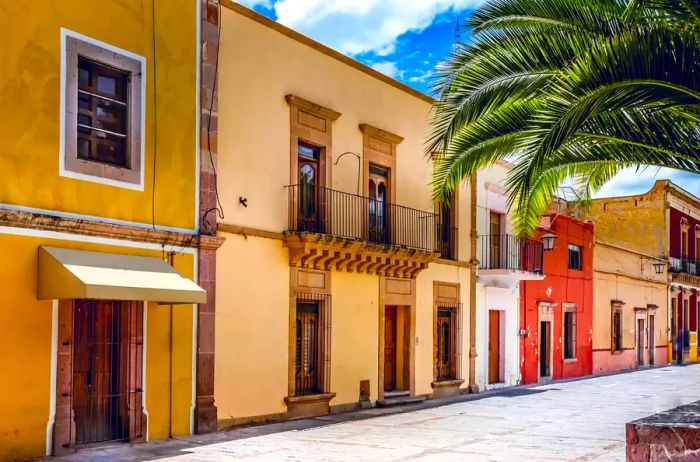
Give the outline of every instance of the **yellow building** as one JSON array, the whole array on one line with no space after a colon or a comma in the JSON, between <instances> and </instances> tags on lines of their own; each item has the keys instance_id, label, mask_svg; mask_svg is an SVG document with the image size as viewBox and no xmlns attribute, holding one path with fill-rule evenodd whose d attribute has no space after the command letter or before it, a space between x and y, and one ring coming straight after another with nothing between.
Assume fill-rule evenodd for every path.
<instances>
[{"instance_id":1,"label":"yellow building","mask_svg":"<svg viewBox=\"0 0 700 462\"><path fill-rule=\"evenodd\" d=\"M219 75L219 132L218 186L225 217L217 228L226 241L217 253L217 297L215 398L220 426L350 410L378 401L380 406L406 396L417 398L458 392L469 386L470 368L469 307L474 305L471 225L474 196L467 185L460 189L450 208L433 204L429 187L430 165L423 153L431 98L237 4L223 2Z\"/></svg>"},{"instance_id":2,"label":"yellow building","mask_svg":"<svg viewBox=\"0 0 700 462\"><path fill-rule=\"evenodd\" d=\"M206 430L214 396L194 371L206 373L209 349L197 343L203 313L213 310L212 298L213 252L222 239L199 234L200 212L200 191L199 36L200 0L156 1L154 11L151 3L134 0L105 0L96 5L89 0L3 2L0 6L0 126L2 166L0 177L0 247L3 251L0 278L5 295L0 305L2 324L0 367L0 460L27 458L69 451L97 441L143 441ZM195 283L200 274L207 292ZM212 84L202 79L202 91Z\"/></svg>"},{"instance_id":3,"label":"yellow building","mask_svg":"<svg viewBox=\"0 0 700 462\"><path fill-rule=\"evenodd\" d=\"M668 256L668 223L669 209L666 203L667 182L658 182L649 192L639 195L596 199L585 213L586 217L595 223L594 279L593 342L593 373L601 373L652 365L663 365L669 363L669 303L668 278L671 273L667 268Z\"/></svg>"}]
</instances>

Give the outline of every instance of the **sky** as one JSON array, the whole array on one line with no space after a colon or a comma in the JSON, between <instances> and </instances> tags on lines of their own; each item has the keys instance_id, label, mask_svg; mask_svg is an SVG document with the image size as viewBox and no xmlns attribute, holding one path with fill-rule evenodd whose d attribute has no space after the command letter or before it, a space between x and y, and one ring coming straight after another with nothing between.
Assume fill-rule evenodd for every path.
<instances>
[{"instance_id":1,"label":"sky","mask_svg":"<svg viewBox=\"0 0 700 462\"><path fill-rule=\"evenodd\" d=\"M462 23L483 0L236 0L242 4L363 63L420 91L430 94L430 84L436 65L450 53L457 35L457 25ZM641 171L629 170L619 175L605 186L597 196L602 197L637 194L648 191L656 179L670 179L700 198L700 176L663 169L648 168ZM460 40L468 41L468 31L461 31Z\"/></svg>"}]
</instances>

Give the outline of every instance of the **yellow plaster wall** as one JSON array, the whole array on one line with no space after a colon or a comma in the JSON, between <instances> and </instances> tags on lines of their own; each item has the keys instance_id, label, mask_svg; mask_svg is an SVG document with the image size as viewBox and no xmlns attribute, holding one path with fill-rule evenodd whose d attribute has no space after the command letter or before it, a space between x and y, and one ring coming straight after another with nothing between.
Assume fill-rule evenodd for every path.
<instances>
[{"instance_id":1,"label":"yellow plaster wall","mask_svg":"<svg viewBox=\"0 0 700 462\"><path fill-rule=\"evenodd\" d=\"M397 190L394 195L396 203L421 210L434 211L428 184L430 167L424 156L424 143L430 104L239 14L223 7L221 58L219 72L219 121L227 130L221 130L218 136L219 191L226 210L224 222L273 231L282 231L287 225L287 196L283 186L290 184L290 111L284 95L294 94L343 114L333 124L332 162L342 153L350 151L363 155L363 139L359 124L368 123L406 138L397 148ZM357 193L358 160L352 156L344 156L337 166L332 166L333 188L344 192ZM248 208L238 205L238 196L248 197Z\"/></svg>"},{"instance_id":2,"label":"yellow plaster wall","mask_svg":"<svg viewBox=\"0 0 700 462\"><path fill-rule=\"evenodd\" d=\"M592 201L591 207L584 211L584 218L591 220L595 223L596 231L596 240L627 248L649 255L660 256L668 253L668 235L666 231L666 212L665 201L666 195L665 182L658 180L650 191L640 195L597 199Z\"/></svg>"},{"instance_id":3,"label":"yellow plaster wall","mask_svg":"<svg viewBox=\"0 0 700 462\"><path fill-rule=\"evenodd\" d=\"M151 199L153 191L154 121L153 43L151 3L138 0L100 0L98 9L91 0L39 0L28 2L0 2L0 121L0 137L3 141L0 151L4 166L0 172L0 203L119 219L150 224L152 220ZM137 191L59 176L60 104L60 31L62 27L143 56L147 63L146 127L145 142L146 150L144 191ZM199 0L156 1L158 103L156 189L156 224L185 228L194 228L196 182L196 122L198 114L195 104L198 90L196 82L196 16Z\"/></svg>"},{"instance_id":4,"label":"yellow plaster wall","mask_svg":"<svg viewBox=\"0 0 700 462\"><path fill-rule=\"evenodd\" d=\"M379 277L370 275L339 272L332 272L332 317L331 390L336 392L336 397L331 401L331 405L354 403L359 401L360 380L370 380L370 397L376 400L378 392L378 362L379 348L378 344L379 328Z\"/></svg>"},{"instance_id":5,"label":"yellow plaster wall","mask_svg":"<svg viewBox=\"0 0 700 462\"><path fill-rule=\"evenodd\" d=\"M220 420L271 414L287 411L283 400L288 390L289 268L287 251L279 240L275 240L224 233L220 233L227 240L217 252L217 303L215 381L215 402Z\"/></svg>"},{"instance_id":6,"label":"yellow plaster wall","mask_svg":"<svg viewBox=\"0 0 700 462\"><path fill-rule=\"evenodd\" d=\"M0 304L4 329L0 339L0 370L3 378L0 385L0 460L20 459L45 455L46 449L46 431L50 410L50 386L52 301L36 299L38 248L40 244L85 250L157 257L163 255L158 251L86 243L60 239L0 234L0 248L4 249L4 261L12 264L0 265L0 285L6 293ZM150 439L167 437L169 398L169 332L168 307L150 304L148 311L146 374L146 407L149 414ZM192 306L176 306L173 335L175 346L173 360L173 432L177 435L189 434L192 375ZM180 253L175 257L174 266L182 275L193 277L193 255Z\"/></svg>"}]
</instances>

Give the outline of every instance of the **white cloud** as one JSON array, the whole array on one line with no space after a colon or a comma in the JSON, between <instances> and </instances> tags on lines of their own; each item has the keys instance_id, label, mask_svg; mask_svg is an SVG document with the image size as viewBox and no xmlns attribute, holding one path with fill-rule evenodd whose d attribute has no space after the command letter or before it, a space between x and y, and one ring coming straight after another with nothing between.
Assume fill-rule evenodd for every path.
<instances>
[{"instance_id":1,"label":"white cloud","mask_svg":"<svg viewBox=\"0 0 700 462\"><path fill-rule=\"evenodd\" d=\"M478 6L483 0L286 0L279 0L274 3L274 9L279 22L286 25L346 54L354 55L366 52L372 52L380 56L386 56L394 51L396 40L399 36L409 31L419 32L427 27L434 21L436 16L451 9L458 11ZM244 0L243 3L250 5L267 3L271 0Z\"/></svg>"},{"instance_id":2,"label":"white cloud","mask_svg":"<svg viewBox=\"0 0 700 462\"><path fill-rule=\"evenodd\" d=\"M236 3L239 3L249 8L253 8L257 6L261 6L268 9L272 8L272 7L274 0L236 0Z\"/></svg>"},{"instance_id":3,"label":"white cloud","mask_svg":"<svg viewBox=\"0 0 700 462\"><path fill-rule=\"evenodd\" d=\"M640 194L648 191L653 185L656 180L668 179L696 196L700 197L700 176L692 174L664 168L653 168L649 167L642 170L628 169L619 174L602 188L595 197L609 197Z\"/></svg>"},{"instance_id":4,"label":"white cloud","mask_svg":"<svg viewBox=\"0 0 700 462\"><path fill-rule=\"evenodd\" d=\"M427 70L429 71L420 72L419 70L418 74L413 76L409 78L408 79L409 82L415 82L424 83L434 76L434 72L431 70Z\"/></svg>"},{"instance_id":5,"label":"white cloud","mask_svg":"<svg viewBox=\"0 0 700 462\"><path fill-rule=\"evenodd\" d=\"M396 62L386 61L382 62L377 62L371 65L372 68L384 74L393 78L398 77L401 73L396 64Z\"/></svg>"}]
</instances>

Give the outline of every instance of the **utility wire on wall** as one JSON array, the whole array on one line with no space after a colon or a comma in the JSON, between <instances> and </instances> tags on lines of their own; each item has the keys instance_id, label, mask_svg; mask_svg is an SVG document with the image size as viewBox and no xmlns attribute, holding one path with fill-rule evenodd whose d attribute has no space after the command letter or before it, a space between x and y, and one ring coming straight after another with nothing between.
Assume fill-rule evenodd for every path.
<instances>
[{"instance_id":1,"label":"utility wire on wall","mask_svg":"<svg viewBox=\"0 0 700 462\"><path fill-rule=\"evenodd\" d=\"M152 21L153 39L152 43L153 47L153 99L154 129L153 152L152 193L152 228L156 230L155 218L156 172L157 144L157 125L158 121L157 112L157 60L156 13L156 9L155 0L152 0Z\"/></svg>"}]
</instances>

